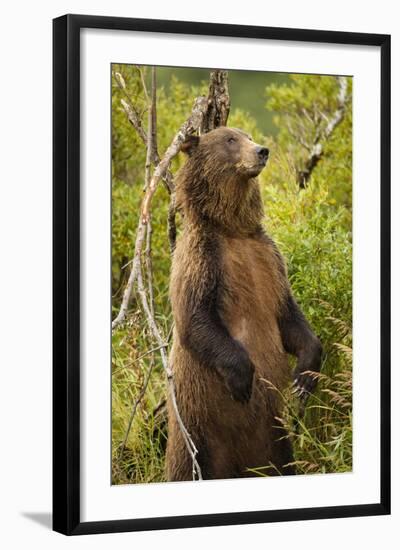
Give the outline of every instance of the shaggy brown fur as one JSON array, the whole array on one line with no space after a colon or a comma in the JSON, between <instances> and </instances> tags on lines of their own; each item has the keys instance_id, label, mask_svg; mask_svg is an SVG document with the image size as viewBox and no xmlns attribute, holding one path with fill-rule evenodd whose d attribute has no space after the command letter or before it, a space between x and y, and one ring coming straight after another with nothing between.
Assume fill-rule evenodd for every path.
<instances>
[{"instance_id":1,"label":"shaggy brown fur","mask_svg":"<svg viewBox=\"0 0 400 550\"><path fill-rule=\"evenodd\" d=\"M298 356L295 378L300 391L307 393L313 389L313 379L302 372L306 370L320 370L321 346L292 297L283 261L274 243L264 232L261 226L263 211L257 176L267 161L268 151L252 142L245 133L237 129L219 128L199 138L193 137L183 147L189 158L177 176L176 202L184 214L184 230L174 253L170 287L170 294L175 324L171 363L174 374L178 406L183 420L199 451L198 459L204 479L229 478L252 475L248 470L272 464L276 472L294 474L293 466L285 466L293 460L290 443L275 417L282 413L278 392L271 390L265 379L282 391L291 378L286 352ZM169 431L166 460L168 480L192 480L192 462L177 424L173 409L169 405Z\"/></svg>"}]
</instances>

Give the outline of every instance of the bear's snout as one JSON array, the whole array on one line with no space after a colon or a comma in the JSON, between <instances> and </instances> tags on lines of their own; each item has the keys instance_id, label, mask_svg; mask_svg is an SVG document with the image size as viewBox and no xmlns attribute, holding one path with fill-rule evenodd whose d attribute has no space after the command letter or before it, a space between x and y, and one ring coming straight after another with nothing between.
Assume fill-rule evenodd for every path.
<instances>
[{"instance_id":1,"label":"bear's snout","mask_svg":"<svg viewBox=\"0 0 400 550\"><path fill-rule=\"evenodd\" d=\"M268 159L269 155L269 149L265 147L259 146L256 147L256 151L259 161L264 165L265 165Z\"/></svg>"}]
</instances>

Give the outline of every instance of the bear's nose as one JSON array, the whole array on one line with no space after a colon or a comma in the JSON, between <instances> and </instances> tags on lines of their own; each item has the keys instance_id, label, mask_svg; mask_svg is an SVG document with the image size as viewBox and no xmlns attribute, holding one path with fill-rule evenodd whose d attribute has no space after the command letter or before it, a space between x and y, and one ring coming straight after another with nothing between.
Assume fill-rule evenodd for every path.
<instances>
[{"instance_id":1,"label":"bear's nose","mask_svg":"<svg viewBox=\"0 0 400 550\"><path fill-rule=\"evenodd\" d=\"M256 152L261 162L266 163L267 160L269 155L269 149L265 147L259 146L256 147Z\"/></svg>"}]
</instances>

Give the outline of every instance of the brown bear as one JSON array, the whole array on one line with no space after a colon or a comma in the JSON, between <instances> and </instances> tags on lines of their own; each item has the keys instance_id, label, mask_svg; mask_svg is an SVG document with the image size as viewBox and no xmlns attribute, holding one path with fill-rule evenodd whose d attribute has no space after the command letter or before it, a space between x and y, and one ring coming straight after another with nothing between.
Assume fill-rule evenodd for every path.
<instances>
[{"instance_id":1,"label":"brown bear","mask_svg":"<svg viewBox=\"0 0 400 550\"><path fill-rule=\"evenodd\" d=\"M181 146L188 158L176 177L176 202L183 214L184 227L173 255L170 292L174 321L173 343L170 358L176 389L176 400L182 419L198 450L197 458L203 479L232 478L254 475L255 468L271 467L262 471L268 474L295 474L290 441L279 422L282 406L279 394L288 384L291 378L287 353L297 356L294 383L300 395L306 396L314 389L315 377L304 371L319 371L322 351L320 342L314 334L292 295L284 262L275 244L262 228L263 208L257 176L266 165L269 151L253 142L249 135L238 129L221 127L199 137L193 136ZM166 456L166 473L168 481L193 480L192 459L185 445L173 408L169 402L168 440Z\"/></svg>"}]
</instances>

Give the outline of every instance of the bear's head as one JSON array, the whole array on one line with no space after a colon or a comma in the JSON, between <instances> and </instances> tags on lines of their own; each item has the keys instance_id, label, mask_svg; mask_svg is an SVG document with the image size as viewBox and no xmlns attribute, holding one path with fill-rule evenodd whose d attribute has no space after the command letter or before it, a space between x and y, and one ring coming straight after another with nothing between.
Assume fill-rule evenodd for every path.
<instances>
[{"instance_id":1,"label":"bear's head","mask_svg":"<svg viewBox=\"0 0 400 550\"><path fill-rule=\"evenodd\" d=\"M180 149L188 156L186 162L177 175L176 195L177 205L190 218L195 218L195 222L209 221L234 233L252 232L258 227L263 213L259 187L256 177L266 165L269 154L268 149L253 142L250 136L241 130L234 128L220 127L200 136L190 136Z\"/></svg>"},{"instance_id":2,"label":"bear's head","mask_svg":"<svg viewBox=\"0 0 400 550\"><path fill-rule=\"evenodd\" d=\"M265 166L267 162L269 154L269 150L265 147L253 142L252 137L240 129L223 127L221 127L201 136L190 136L188 140L182 145L182 151L193 157L202 164L203 170L208 171L214 176L216 168L218 169L218 177L223 175L230 178L236 178L242 181L247 180L258 175Z\"/></svg>"}]
</instances>

